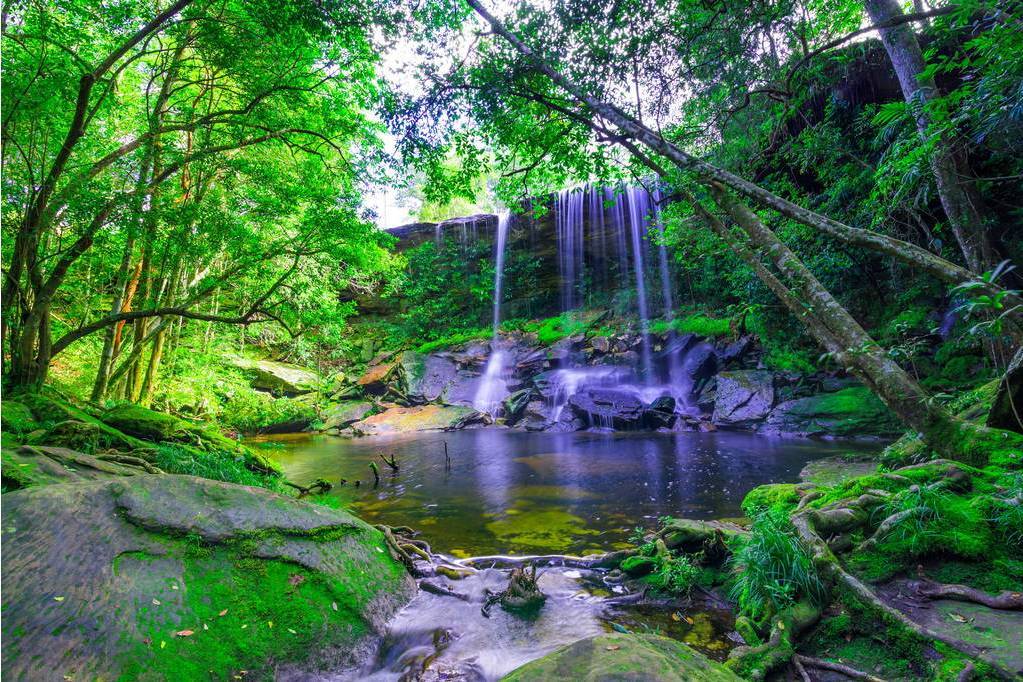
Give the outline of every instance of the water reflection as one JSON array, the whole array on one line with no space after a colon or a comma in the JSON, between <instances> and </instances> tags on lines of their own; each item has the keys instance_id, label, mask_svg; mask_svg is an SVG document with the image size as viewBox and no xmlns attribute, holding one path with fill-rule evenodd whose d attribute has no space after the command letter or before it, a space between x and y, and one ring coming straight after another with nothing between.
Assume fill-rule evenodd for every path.
<instances>
[{"instance_id":1,"label":"water reflection","mask_svg":"<svg viewBox=\"0 0 1023 682\"><path fill-rule=\"evenodd\" d=\"M752 488L763 483L796 480L799 470L810 460L849 451L871 449L870 445L783 439L729 432L664 434L592 433L528 433L491 429L443 433L431 433L351 440L325 436L293 436L259 441L282 463L289 478L302 483L322 477L333 482L346 478L350 483L331 492L367 521L421 528L436 550L465 555L579 552L611 548L625 541L634 525L651 526L660 515L712 518L739 516L741 499ZM395 453L401 469L392 476L378 455ZM368 463L375 460L382 470L380 486L374 489ZM452 459L450 469L445 467L444 442Z\"/></svg>"}]
</instances>

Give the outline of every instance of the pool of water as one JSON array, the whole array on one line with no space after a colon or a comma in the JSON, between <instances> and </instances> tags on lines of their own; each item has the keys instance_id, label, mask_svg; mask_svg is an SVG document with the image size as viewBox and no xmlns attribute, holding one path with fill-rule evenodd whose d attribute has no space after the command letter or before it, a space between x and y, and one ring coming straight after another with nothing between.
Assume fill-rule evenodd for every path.
<instances>
[{"instance_id":1,"label":"pool of water","mask_svg":"<svg viewBox=\"0 0 1023 682\"><path fill-rule=\"evenodd\" d=\"M777 438L743 433L529 433L490 428L357 439L310 435L277 436L253 441L278 460L291 480L305 484L322 477L336 485L329 494L370 523L410 526L420 531L435 550L459 557L499 554L579 554L622 547L637 526L653 528L661 515L705 519L741 516L740 504L747 491L764 483L794 481L807 461L845 452L877 450L878 445ZM399 469L393 472L380 456L394 457ZM369 464L374 461L381 472L376 485Z\"/></svg>"}]
</instances>

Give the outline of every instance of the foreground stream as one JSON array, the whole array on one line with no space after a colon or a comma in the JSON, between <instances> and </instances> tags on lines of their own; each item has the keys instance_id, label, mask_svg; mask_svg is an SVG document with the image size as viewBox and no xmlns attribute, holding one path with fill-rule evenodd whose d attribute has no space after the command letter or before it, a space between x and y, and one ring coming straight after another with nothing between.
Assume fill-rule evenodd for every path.
<instances>
[{"instance_id":1,"label":"foreground stream","mask_svg":"<svg viewBox=\"0 0 1023 682\"><path fill-rule=\"evenodd\" d=\"M797 480L800 469L814 459L846 452L876 449L874 445L779 439L740 433L627 434L623 433L529 433L484 429L469 431L351 440L325 436L294 435L260 438L254 444L271 451L293 481L305 484L322 477L336 484L330 494L370 523L414 527L442 556L480 569L462 580L436 579L468 600L422 592L394 618L374 660L365 669L324 674L323 680L465 679L494 681L518 666L576 640L613 629L652 631L681 640L714 659L723 660L736 642L728 606L707 593L694 593L691 601L631 602L628 587L606 572L552 565L541 569L540 585L549 600L535 619L524 619L494 607L487 618L480 611L487 589L497 592L506 586L509 571L477 557L591 553L624 548L637 525L650 530L663 515L704 519L739 517L742 498L751 488L765 483ZM394 456L400 469L394 473L379 456ZM380 468L380 482L375 486L370 461Z\"/></svg>"}]
</instances>

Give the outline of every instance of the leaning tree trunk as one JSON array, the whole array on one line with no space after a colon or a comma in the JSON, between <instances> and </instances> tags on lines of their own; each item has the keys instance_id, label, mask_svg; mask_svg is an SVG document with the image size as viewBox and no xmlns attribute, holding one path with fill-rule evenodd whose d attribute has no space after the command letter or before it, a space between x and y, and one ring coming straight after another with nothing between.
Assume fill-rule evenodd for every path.
<instances>
[{"instance_id":1,"label":"leaning tree trunk","mask_svg":"<svg viewBox=\"0 0 1023 682\"><path fill-rule=\"evenodd\" d=\"M967 426L956 419L934 401L918 382L885 353L883 348L872 338L806 267L802 262L759 218L751 209L731 196L719 184L710 188L715 201L739 226L752 247L769 259L798 296L780 297L817 340L852 369L883 402L908 426L920 434L929 447L947 457L967 461L978 461L974 446L961 436ZM792 300L799 300L800 309L793 309Z\"/></svg>"},{"instance_id":2,"label":"leaning tree trunk","mask_svg":"<svg viewBox=\"0 0 1023 682\"><path fill-rule=\"evenodd\" d=\"M908 23L890 25L904 13L896 0L865 0L865 7L873 24L889 26L878 30L898 78L903 95L913 114L920 136L925 141L934 135L934 147L930 160L940 200L954 235L966 262L972 271L980 273L992 268L997 259L986 228L982 200L973 182L965 151L953 136L939 130L932 130L932 121L926 107L940 96L934 77L927 74L923 54L915 33Z\"/></svg>"}]
</instances>

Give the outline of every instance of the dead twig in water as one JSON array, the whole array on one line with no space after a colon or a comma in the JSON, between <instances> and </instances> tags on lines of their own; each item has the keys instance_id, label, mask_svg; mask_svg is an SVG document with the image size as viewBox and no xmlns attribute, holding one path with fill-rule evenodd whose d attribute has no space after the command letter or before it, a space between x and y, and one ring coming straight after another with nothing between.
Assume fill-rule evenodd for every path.
<instances>
[{"instance_id":1,"label":"dead twig in water","mask_svg":"<svg viewBox=\"0 0 1023 682\"><path fill-rule=\"evenodd\" d=\"M396 456L392 453L389 458L383 454L379 454L379 457L390 467L393 472L398 472L399 469L399 465L396 460Z\"/></svg>"}]
</instances>

